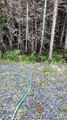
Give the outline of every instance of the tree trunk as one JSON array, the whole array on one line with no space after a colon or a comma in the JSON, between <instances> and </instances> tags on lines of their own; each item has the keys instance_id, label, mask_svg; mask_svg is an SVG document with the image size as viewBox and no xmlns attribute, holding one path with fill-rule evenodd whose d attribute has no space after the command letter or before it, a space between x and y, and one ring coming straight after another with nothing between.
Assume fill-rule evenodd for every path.
<instances>
[{"instance_id":1,"label":"tree trunk","mask_svg":"<svg viewBox=\"0 0 67 120\"><path fill-rule=\"evenodd\" d=\"M12 9L11 11L12 4L12 0L10 0L9 5L10 9L9 7L9 15L8 20L10 32L10 41L9 39L10 43L9 41L10 45L11 50L12 49L12 45L13 37L11 27L11 22L10 24L12 13Z\"/></svg>"},{"instance_id":2,"label":"tree trunk","mask_svg":"<svg viewBox=\"0 0 67 120\"><path fill-rule=\"evenodd\" d=\"M35 18L35 25L36 35L35 46L35 53L37 50L37 41L38 43L37 36L37 22Z\"/></svg>"},{"instance_id":3,"label":"tree trunk","mask_svg":"<svg viewBox=\"0 0 67 120\"><path fill-rule=\"evenodd\" d=\"M3 42L2 30L2 26L0 26L0 44L4 43Z\"/></svg>"},{"instance_id":4,"label":"tree trunk","mask_svg":"<svg viewBox=\"0 0 67 120\"><path fill-rule=\"evenodd\" d=\"M67 24L66 26L66 31L65 40L64 51L67 52Z\"/></svg>"},{"instance_id":5,"label":"tree trunk","mask_svg":"<svg viewBox=\"0 0 67 120\"><path fill-rule=\"evenodd\" d=\"M46 18L46 14L47 4L47 0L45 0L44 6L44 10L43 21L42 32L41 45L39 55L41 55L42 49L43 48L44 36L45 26Z\"/></svg>"},{"instance_id":6,"label":"tree trunk","mask_svg":"<svg viewBox=\"0 0 67 120\"><path fill-rule=\"evenodd\" d=\"M53 51L54 40L55 30L57 17L58 9L58 4L59 0L55 0L54 6L53 17L52 24L53 22L52 26L51 37L50 45L49 56L50 61L52 59L52 55Z\"/></svg>"},{"instance_id":7,"label":"tree trunk","mask_svg":"<svg viewBox=\"0 0 67 120\"><path fill-rule=\"evenodd\" d=\"M18 38L18 48L19 50L21 43L22 45L21 38L21 23L22 25L21 20L21 7L22 9L21 4L21 0L19 0L18 4L19 8L19 12L18 15L19 19L18 28L18 35L17 40Z\"/></svg>"},{"instance_id":8,"label":"tree trunk","mask_svg":"<svg viewBox=\"0 0 67 120\"><path fill-rule=\"evenodd\" d=\"M36 14L35 10L36 12L35 4L35 0L33 0L33 36L35 33L34 45L34 52L36 52L37 48L37 22L36 18Z\"/></svg>"},{"instance_id":9,"label":"tree trunk","mask_svg":"<svg viewBox=\"0 0 67 120\"><path fill-rule=\"evenodd\" d=\"M65 18L62 31L60 42L60 46L62 43L62 42L64 34L65 28L66 16L65 17Z\"/></svg>"},{"instance_id":10,"label":"tree trunk","mask_svg":"<svg viewBox=\"0 0 67 120\"><path fill-rule=\"evenodd\" d=\"M5 9L7 20L7 21L9 28L9 37L10 35L9 44L11 50L12 48L12 44L13 38L11 26L12 25L11 21L12 15L12 8L11 10L12 6L12 0L9 1L9 2L6 0L5 1Z\"/></svg>"},{"instance_id":11,"label":"tree trunk","mask_svg":"<svg viewBox=\"0 0 67 120\"><path fill-rule=\"evenodd\" d=\"M18 29L19 27L18 32L18 50L20 48L21 40L21 24L19 22Z\"/></svg>"},{"instance_id":12,"label":"tree trunk","mask_svg":"<svg viewBox=\"0 0 67 120\"><path fill-rule=\"evenodd\" d=\"M29 31L28 30L28 8L29 10L28 5L28 0L27 2L27 9L26 22L26 43L25 52L27 52L27 47L28 35Z\"/></svg>"}]
</instances>

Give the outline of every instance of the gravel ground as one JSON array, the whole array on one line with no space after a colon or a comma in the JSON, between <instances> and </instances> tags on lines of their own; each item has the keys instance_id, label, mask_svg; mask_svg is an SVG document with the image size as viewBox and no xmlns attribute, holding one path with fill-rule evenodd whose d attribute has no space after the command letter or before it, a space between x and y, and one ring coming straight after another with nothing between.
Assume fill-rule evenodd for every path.
<instances>
[{"instance_id":1,"label":"gravel ground","mask_svg":"<svg viewBox=\"0 0 67 120\"><path fill-rule=\"evenodd\" d=\"M58 63L54 64L36 63L32 63L24 65L17 63L0 63L0 120L11 120L11 118L15 109L17 105L17 104L20 100L25 94L26 90L27 90L29 85L29 81L27 79L23 79L20 75L2 75L1 73L9 72L13 73L16 72L20 72L22 76L23 74L24 74L32 79L33 84L32 89L29 95L26 99L23 104L19 109L16 115L15 120L67 120L67 65L62 65Z\"/></svg>"}]
</instances>

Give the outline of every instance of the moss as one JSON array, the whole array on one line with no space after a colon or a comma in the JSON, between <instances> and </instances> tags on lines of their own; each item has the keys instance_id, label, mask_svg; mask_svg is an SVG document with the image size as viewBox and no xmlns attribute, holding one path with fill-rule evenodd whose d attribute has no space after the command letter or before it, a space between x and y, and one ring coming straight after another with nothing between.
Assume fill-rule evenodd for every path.
<instances>
[{"instance_id":1,"label":"moss","mask_svg":"<svg viewBox=\"0 0 67 120\"><path fill-rule=\"evenodd\" d=\"M17 115L19 118L20 119L24 117L25 115L26 117L27 112L27 108L26 107L22 110L21 108L18 112Z\"/></svg>"},{"instance_id":2,"label":"moss","mask_svg":"<svg viewBox=\"0 0 67 120\"><path fill-rule=\"evenodd\" d=\"M6 87L0 87L0 91L2 91L6 89Z\"/></svg>"},{"instance_id":3,"label":"moss","mask_svg":"<svg viewBox=\"0 0 67 120\"><path fill-rule=\"evenodd\" d=\"M17 95L13 95L12 97L13 101L17 101L18 100L18 96Z\"/></svg>"},{"instance_id":4,"label":"moss","mask_svg":"<svg viewBox=\"0 0 67 120\"><path fill-rule=\"evenodd\" d=\"M67 81L65 81L64 85L67 86Z\"/></svg>"},{"instance_id":5,"label":"moss","mask_svg":"<svg viewBox=\"0 0 67 120\"><path fill-rule=\"evenodd\" d=\"M53 110L53 108L49 108L51 109L48 111L52 112Z\"/></svg>"},{"instance_id":6,"label":"moss","mask_svg":"<svg viewBox=\"0 0 67 120\"><path fill-rule=\"evenodd\" d=\"M43 120L43 114L36 111L34 115L34 116L36 119L37 120Z\"/></svg>"},{"instance_id":7,"label":"moss","mask_svg":"<svg viewBox=\"0 0 67 120\"><path fill-rule=\"evenodd\" d=\"M64 74L64 77L67 78L67 74Z\"/></svg>"},{"instance_id":8,"label":"moss","mask_svg":"<svg viewBox=\"0 0 67 120\"><path fill-rule=\"evenodd\" d=\"M49 69L49 68L46 68L44 71L44 73L47 75L49 75L54 71Z\"/></svg>"},{"instance_id":9,"label":"moss","mask_svg":"<svg viewBox=\"0 0 67 120\"><path fill-rule=\"evenodd\" d=\"M67 112L67 105L65 106L66 105L62 106L62 110L65 112Z\"/></svg>"},{"instance_id":10,"label":"moss","mask_svg":"<svg viewBox=\"0 0 67 120\"><path fill-rule=\"evenodd\" d=\"M63 70L56 65L52 65L54 71L60 73L62 73Z\"/></svg>"},{"instance_id":11,"label":"moss","mask_svg":"<svg viewBox=\"0 0 67 120\"><path fill-rule=\"evenodd\" d=\"M6 25L5 19L0 18L0 25L3 25L5 23Z\"/></svg>"},{"instance_id":12,"label":"moss","mask_svg":"<svg viewBox=\"0 0 67 120\"><path fill-rule=\"evenodd\" d=\"M52 83L55 84L59 82L61 82L61 80L57 78L53 78L55 77L51 78L52 79Z\"/></svg>"},{"instance_id":13,"label":"moss","mask_svg":"<svg viewBox=\"0 0 67 120\"><path fill-rule=\"evenodd\" d=\"M48 88L53 85L52 84L51 82L47 82L43 80L39 79L37 80L36 81L36 85L37 83L40 87L44 88Z\"/></svg>"},{"instance_id":14,"label":"moss","mask_svg":"<svg viewBox=\"0 0 67 120\"><path fill-rule=\"evenodd\" d=\"M4 83L5 82L9 83L11 81L9 79L3 78L5 79L0 78L2 80L0 82Z\"/></svg>"},{"instance_id":15,"label":"moss","mask_svg":"<svg viewBox=\"0 0 67 120\"><path fill-rule=\"evenodd\" d=\"M48 88L52 86L52 83L48 82L47 83L43 83L42 86L44 88Z\"/></svg>"},{"instance_id":16,"label":"moss","mask_svg":"<svg viewBox=\"0 0 67 120\"><path fill-rule=\"evenodd\" d=\"M35 79L36 79L35 83L39 86L43 88L48 88L53 85L52 84L52 83L47 81L47 79L45 79L45 80L40 78L40 75L36 74L35 75Z\"/></svg>"},{"instance_id":17,"label":"moss","mask_svg":"<svg viewBox=\"0 0 67 120\"><path fill-rule=\"evenodd\" d=\"M63 98L63 95L58 95L58 98L61 99Z\"/></svg>"},{"instance_id":18,"label":"moss","mask_svg":"<svg viewBox=\"0 0 67 120\"><path fill-rule=\"evenodd\" d=\"M8 88L12 90L18 90L20 89L16 86L11 86L11 85L6 88Z\"/></svg>"},{"instance_id":19,"label":"moss","mask_svg":"<svg viewBox=\"0 0 67 120\"><path fill-rule=\"evenodd\" d=\"M36 84L37 84L42 87L44 88L48 88L52 86L52 85L57 83L60 82L61 82L61 80L57 78L52 78L52 82L45 81L41 79L39 78L40 77L36 78Z\"/></svg>"},{"instance_id":20,"label":"moss","mask_svg":"<svg viewBox=\"0 0 67 120\"><path fill-rule=\"evenodd\" d=\"M3 98L1 98L0 101L0 106L3 102Z\"/></svg>"}]
</instances>

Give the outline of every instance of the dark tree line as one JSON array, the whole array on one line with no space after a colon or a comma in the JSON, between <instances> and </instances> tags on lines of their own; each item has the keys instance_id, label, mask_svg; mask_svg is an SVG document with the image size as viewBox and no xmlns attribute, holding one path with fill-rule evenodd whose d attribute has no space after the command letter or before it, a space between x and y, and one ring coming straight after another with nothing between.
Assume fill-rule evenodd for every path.
<instances>
[{"instance_id":1,"label":"dark tree line","mask_svg":"<svg viewBox=\"0 0 67 120\"><path fill-rule=\"evenodd\" d=\"M40 55L45 51L47 50L49 53L49 59L52 59L52 55L55 48L56 51L61 46L64 52L67 52L67 0L1 0L0 3L0 50L4 52L5 52L12 49L19 49L23 52L21 53L30 53L34 52L39 54Z\"/></svg>"}]
</instances>

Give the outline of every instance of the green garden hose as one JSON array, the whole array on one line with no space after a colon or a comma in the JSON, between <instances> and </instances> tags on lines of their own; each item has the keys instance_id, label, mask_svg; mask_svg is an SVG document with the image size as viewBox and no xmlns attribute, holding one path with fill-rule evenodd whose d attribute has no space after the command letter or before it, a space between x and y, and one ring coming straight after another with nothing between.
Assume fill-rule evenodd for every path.
<instances>
[{"instance_id":1,"label":"green garden hose","mask_svg":"<svg viewBox=\"0 0 67 120\"><path fill-rule=\"evenodd\" d=\"M31 90L32 86L32 82L31 78L30 78L24 74L22 74L19 72L4 72L6 73L1 73L0 75L4 75L2 76L9 75L19 75L24 78L28 80L29 80L29 87L24 97L21 99L16 108L11 119L11 120L15 120L15 117L18 110L26 98L29 94Z\"/></svg>"}]
</instances>

